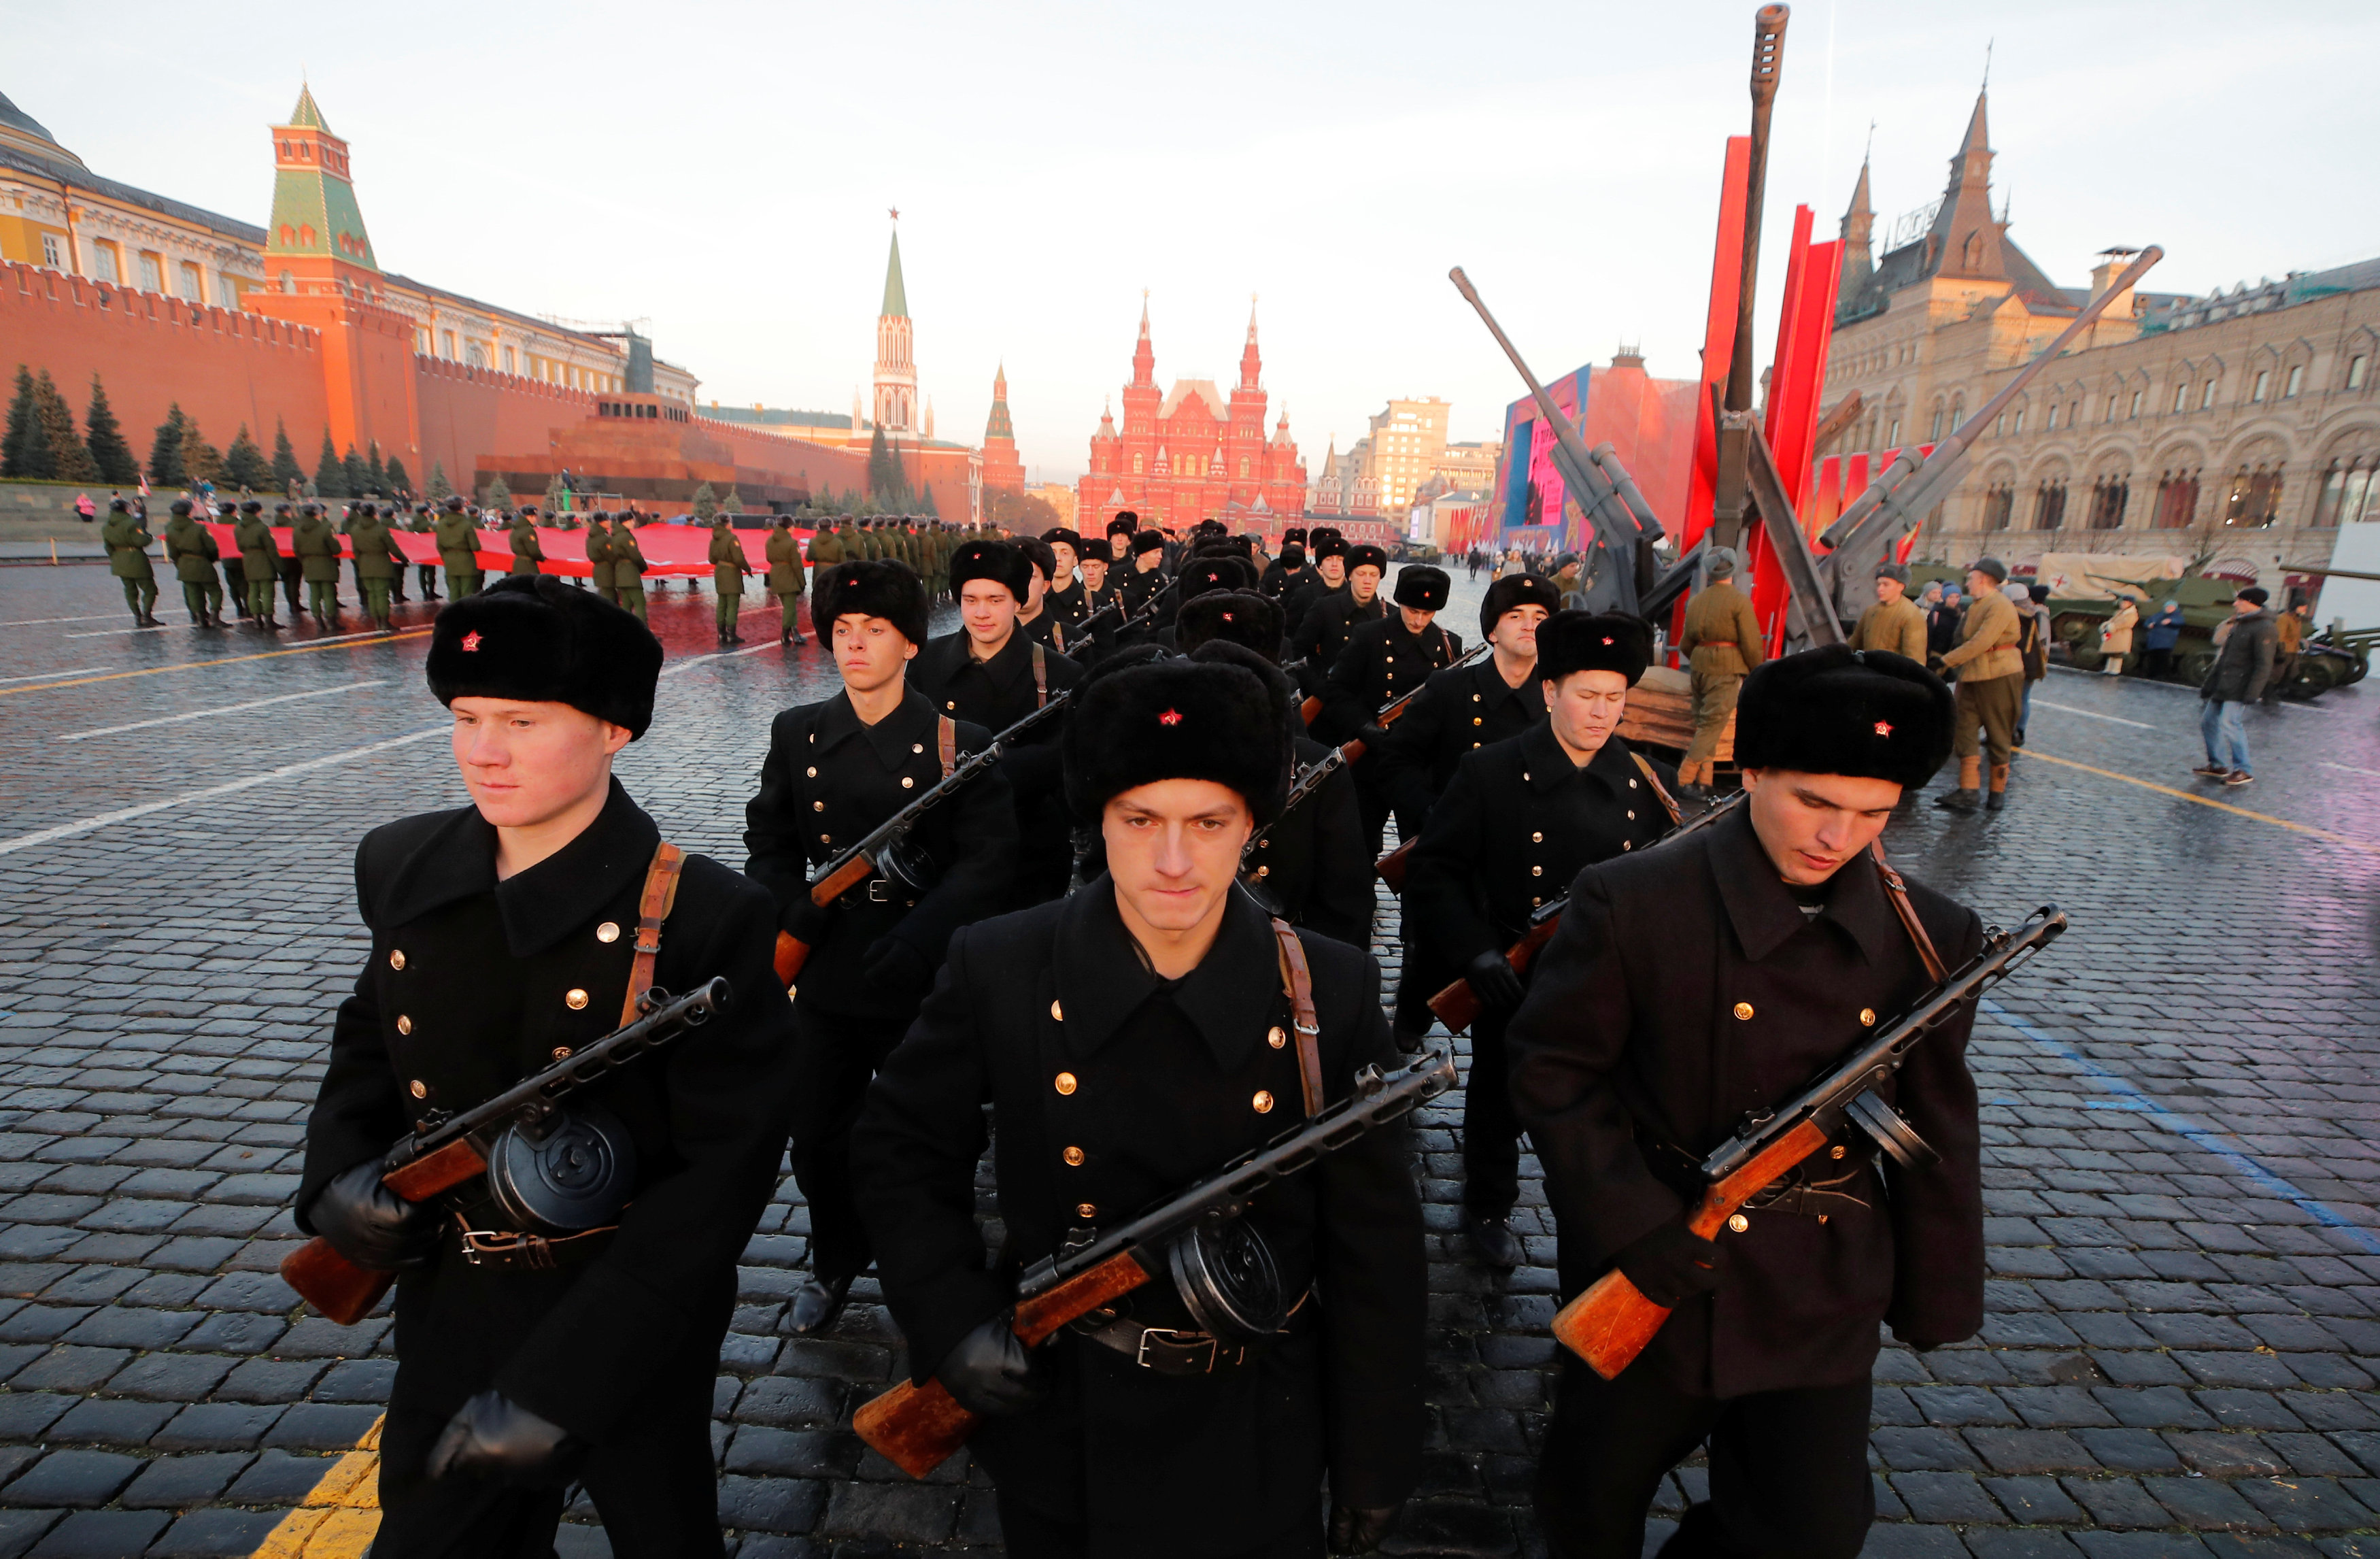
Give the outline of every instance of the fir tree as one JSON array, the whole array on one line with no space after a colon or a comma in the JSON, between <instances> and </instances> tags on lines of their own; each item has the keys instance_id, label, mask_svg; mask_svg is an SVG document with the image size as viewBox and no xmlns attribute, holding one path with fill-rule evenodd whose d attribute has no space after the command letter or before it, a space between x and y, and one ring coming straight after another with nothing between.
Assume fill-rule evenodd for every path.
<instances>
[{"instance_id":1,"label":"fir tree","mask_svg":"<svg viewBox=\"0 0 2380 1559\"><path fill-rule=\"evenodd\" d=\"M341 460L343 479L346 497L360 497L370 492L369 469L351 442Z\"/></svg>"},{"instance_id":2,"label":"fir tree","mask_svg":"<svg viewBox=\"0 0 2380 1559\"><path fill-rule=\"evenodd\" d=\"M455 492L445 473L441 461L434 461L425 495L431 503L442 505L446 498L454 496Z\"/></svg>"},{"instance_id":3,"label":"fir tree","mask_svg":"<svg viewBox=\"0 0 2380 1559\"><path fill-rule=\"evenodd\" d=\"M718 511L718 502L712 488L707 481L698 486L691 497L692 511L697 519L708 523Z\"/></svg>"},{"instance_id":4,"label":"fir tree","mask_svg":"<svg viewBox=\"0 0 2380 1559\"><path fill-rule=\"evenodd\" d=\"M314 492L311 495L332 498L351 496L346 482L345 469L337 454L327 427L323 433L322 447L311 483Z\"/></svg>"},{"instance_id":5,"label":"fir tree","mask_svg":"<svg viewBox=\"0 0 2380 1559\"><path fill-rule=\"evenodd\" d=\"M923 515L929 518L939 518L939 512L936 505L930 483L927 483L923 489L920 508Z\"/></svg>"},{"instance_id":6,"label":"fir tree","mask_svg":"<svg viewBox=\"0 0 2380 1559\"><path fill-rule=\"evenodd\" d=\"M97 481L97 469L75 428L71 409L45 370L38 375L35 389L36 416L48 446L51 480L73 482L86 482Z\"/></svg>"},{"instance_id":7,"label":"fir tree","mask_svg":"<svg viewBox=\"0 0 2380 1559\"><path fill-rule=\"evenodd\" d=\"M187 482L222 483L225 474L224 455L205 439L195 421L185 414L181 414L181 458Z\"/></svg>"},{"instance_id":8,"label":"fir tree","mask_svg":"<svg viewBox=\"0 0 2380 1559\"><path fill-rule=\"evenodd\" d=\"M742 514L744 510L740 493L736 486L732 484L727 493L719 505L720 511L733 516Z\"/></svg>"},{"instance_id":9,"label":"fir tree","mask_svg":"<svg viewBox=\"0 0 2380 1559\"><path fill-rule=\"evenodd\" d=\"M389 492L389 481L376 441L371 441L366 472L368 482L367 492L384 494Z\"/></svg>"},{"instance_id":10,"label":"fir tree","mask_svg":"<svg viewBox=\"0 0 2380 1559\"><path fill-rule=\"evenodd\" d=\"M185 417L177 403L170 406L167 419L155 430L146 472L152 483L162 488L181 486L188 480L184 458Z\"/></svg>"},{"instance_id":11,"label":"fir tree","mask_svg":"<svg viewBox=\"0 0 2380 1559\"><path fill-rule=\"evenodd\" d=\"M140 463L125 439L98 375L94 373L86 422L86 445L100 481L115 487L136 483L140 475Z\"/></svg>"},{"instance_id":12,"label":"fir tree","mask_svg":"<svg viewBox=\"0 0 2380 1559\"><path fill-rule=\"evenodd\" d=\"M500 472L492 481L488 487L486 502L488 507L509 512L514 505L514 494Z\"/></svg>"},{"instance_id":13,"label":"fir tree","mask_svg":"<svg viewBox=\"0 0 2380 1559\"><path fill-rule=\"evenodd\" d=\"M882 429L880 425L872 434L868 467L868 495L882 513L898 513L907 505L911 495L906 475L895 450L888 445Z\"/></svg>"},{"instance_id":14,"label":"fir tree","mask_svg":"<svg viewBox=\"0 0 2380 1559\"><path fill-rule=\"evenodd\" d=\"M225 476L229 484L244 491L254 492L262 490L272 484L272 469L261 447L253 441L244 422L239 427L235 439L225 453L224 460Z\"/></svg>"},{"instance_id":15,"label":"fir tree","mask_svg":"<svg viewBox=\"0 0 2380 1559\"><path fill-rule=\"evenodd\" d=\"M398 457L392 456L387 461L385 472L389 494L395 497L411 493L412 484L409 472Z\"/></svg>"},{"instance_id":16,"label":"fir tree","mask_svg":"<svg viewBox=\"0 0 2380 1559\"><path fill-rule=\"evenodd\" d=\"M297 458L284 421L276 419L276 440L271 465L271 479L276 490L285 493L292 482L303 482L304 472Z\"/></svg>"},{"instance_id":17,"label":"fir tree","mask_svg":"<svg viewBox=\"0 0 2380 1559\"><path fill-rule=\"evenodd\" d=\"M35 407L34 379L29 367L20 363L7 415L5 442L0 442L0 478L29 478L33 474L28 464L46 462L46 444L41 432Z\"/></svg>"}]
</instances>

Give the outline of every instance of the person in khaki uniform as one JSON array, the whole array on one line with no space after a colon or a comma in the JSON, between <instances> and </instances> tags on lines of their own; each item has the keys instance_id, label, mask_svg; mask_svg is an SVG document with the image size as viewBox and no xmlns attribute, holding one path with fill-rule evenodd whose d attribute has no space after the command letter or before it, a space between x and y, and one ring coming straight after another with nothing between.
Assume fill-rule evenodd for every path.
<instances>
[{"instance_id":1,"label":"person in khaki uniform","mask_svg":"<svg viewBox=\"0 0 2380 1559\"><path fill-rule=\"evenodd\" d=\"M438 566L433 563L416 564L418 584L425 603L441 599L436 588ZM434 535L434 528L430 505L424 503L416 505L413 513L406 522L406 529L413 534ZM293 617L297 609L294 587L290 597Z\"/></svg>"},{"instance_id":2,"label":"person in khaki uniform","mask_svg":"<svg viewBox=\"0 0 2380 1559\"><path fill-rule=\"evenodd\" d=\"M318 505L307 504L293 532L292 545L309 591L310 613L319 627L329 628L336 624L339 609L337 588L341 553L339 537L324 518Z\"/></svg>"},{"instance_id":3,"label":"person in khaki uniform","mask_svg":"<svg viewBox=\"0 0 2380 1559\"><path fill-rule=\"evenodd\" d=\"M480 576L477 556L478 534L472 518L465 512L463 501L459 496L446 498L443 508L433 522L437 546L446 577L449 598L459 602L480 589Z\"/></svg>"},{"instance_id":4,"label":"person in khaki uniform","mask_svg":"<svg viewBox=\"0 0 2380 1559\"><path fill-rule=\"evenodd\" d=\"M2310 609L2301 602L2276 617L2276 659L2274 670L2263 696L2265 704L2277 703L2294 676L2306 638Z\"/></svg>"},{"instance_id":5,"label":"person in khaki uniform","mask_svg":"<svg viewBox=\"0 0 2380 1559\"><path fill-rule=\"evenodd\" d=\"M1955 753L1961 765L1958 787L1936 798L1936 805L1959 812L1973 812L1979 805L1996 812L2003 806L2023 688L2023 662L2018 646L2022 627L2019 614L2001 590L2009 574L2006 565L1995 557L1980 557L1967 574L1968 604L1953 645L1942 657L1945 669L1956 676ZM1979 787L1985 749L1990 761L1988 798Z\"/></svg>"},{"instance_id":6,"label":"person in khaki uniform","mask_svg":"<svg viewBox=\"0 0 2380 1559\"><path fill-rule=\"evenodd\" d=\"M1862 612L1849 642L1855 651L1884 651L1904 656L1924 666L1926 657L1926 627L1924 613L1906 597L1907 567L1889 560L1878 563L1875 571L1876 603Z\"/></svg>"},{"instance_id":7,"label":"person in khaki uniform","mask_svg":"<svg viewBox=\"0 0 2380 1559\"><path fill-rule=\"evenodd\" d=\"M146 550L152 541L143 518L135 516L128 500L113 500L102 530L102 541L107 549L111 574L121 580L126 604L134 612L137 627L162 627L152 611L158 593L153 566Z\"/></svg>"},{"instance_id":8,"label":"person in khaki uniform","mask_svg":"<svg viewBox=\"0 0 2380 1559\"><path fill-rule=\"evenodd\" d=\"M707 559L713 567L718 636L722 645L742 642L737 627L744 578L754 571L729 515L722 512L714 518Z\"/></svg>"},{"instance_id":9,"label":"person in khaki uniform","mask_svg":"<svg viewBox=\"0 0 2380 1559\"><path fill-rule=\"evenodd\" d=\"M392 591L407 561L388 526L372 504L362 505L349 526L348 536L364 611L382 633L393 633Z\"/></svg>"},{"instance_id":10,"label":"person in khaki uniform","mask_svg":"<svg viewBox=\"0 0 2380 1559\"><path fill-rule=\"evenodd\" d=\"M224 626L212 603L220 602L220 580L215 571L218 550L211 532L192 518L192 505L187 500L175 500L164 538L165 557L175 567L193 628L219 627Z\"/></svg>"},{"instance_id":11,"label":"person in khaki uniform","mask_svg":"<svg viewBox=\"0 0 2380 1559\"><path fill-rule=\"evenodd\" d=\"M260 503L249 501L242 505L240 517L235 527L235 539L242 558L247 609L250 619L261 631L274 631L280 627L273 607L280 561L276 544Z\"/></svg>"},{"instance_id":12,"label":"person in khaki uniform","mask_svg":"<svg viewBox=\"0 0 2380 1559\"><path fill-rule=\"evenodd\" d=\"M544 560L536 526L536 509L525 508L516 514L508 537L512 559L507 571L508 577L534 576L541 572L540 566Z\"/></svg>"},{"instance_id":13,"label":"person in khaki uniform","mask_svg":"<svg viewBox=\"0 0 2380 1559\"><path fill-rule=\"evenodd\" d=\"M795 533L791 516L780 516L766 542L767 589L781 608L781 643L804 644L805 639L798 627L797 610L805 591L805 575L799 540ZM824 539L823 533L813 543Z\"/></svg>"},{"instance_id":14,"label":"person in khaki uniform","mask_svg":"<svg viewBox=\"0 0 2380 1559\"><path fill-rule=\"evenodd\" d=\"M1706 586L1689 603L1677 648L1689 653L1695 733L1678 772L1682 793L1698 800L1706 798L1715 774L1717 747L1734 708L1743 676L1766 659L1765 640L1749 601L1731 582L1739 563L1732 550L1713 546L1706 556Z\"/></svg>"},{"instance_id":15,"label":"person in khaki uniform","mask_svg":"<svg viewBox=\"0 0 2380 1559\"><path fill-rule=\"evenodd\" d=\"M615 605L619 603L612 550L612 538L608 513L596 511L589 515L587 524L585 551L591 566L591 583L601 599Z\"/></svg>"},{"instance_id":16,"label":"person in khaki uniform","mask_svg":"<svg viewBox=\"0 0 2380 1559\"><path fill-rule=\"evenodd\" d=\"M609 546L613 583L619 605L629 611L641 622L648 621L646 593L641 580L648 563L641 553L630 516L623 515L617 518L612 530Z\"/></svg>"}]
</instances>

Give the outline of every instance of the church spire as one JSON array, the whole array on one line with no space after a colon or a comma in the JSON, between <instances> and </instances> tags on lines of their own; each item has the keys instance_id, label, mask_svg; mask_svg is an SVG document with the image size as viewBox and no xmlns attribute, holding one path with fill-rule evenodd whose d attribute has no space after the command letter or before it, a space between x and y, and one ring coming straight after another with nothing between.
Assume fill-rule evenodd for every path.
<instances>
[{"instance_id":1,"label":"church spire","mask_svg":"<svg viewBox=\"0 0 2380 1559\"><path fill-rule=\"evenodd\" d=\"M1257 296L1251 294L1251 311L1241 364L1240 389L1254 390L1259 386L1261 361L1258 345L1256 311Z\"/></svg>"},{"instance_id":2,"label":"church spire","mask_svg":"<svg viewBox=\"0 0 2380 1559\"><path fill-rule=\"evenodd\" d=\"M1006 398L1007 391L1003 360L996 371L992 403L986 429L987 441L994 439L1013 439L1014 432L1010 410Z\"/></svg>"},{"instance_id":3,"label":"church spire","mask_svg":"<svg viewBox=\"0 0 2380 1559\"><path fill-rule=\"evenodd\" d=\"M1929 235L1928 270L1936 274L1992 280L2007 280L2001 248L2001 229L1990 208L1990 176L1993 155L1987 139L1987 91L1979 91L1960 150L1950 162L1950 173L1944 198Z\"/></svg>"},{"instance_id":4,"label":"church spire","mask_svg":"<svg viewBox=\"0 0 2380 1559\"><path fill-rule=\"evenodd\" d=\"M896 210L893 213L895 224L892 236L880 316L907 319L908 311L898 240Z\"/></svg>"},{"instance_id":5,"label":"church spire","mask_svg":"<svg viewBox=\"0 0 2380 1559\"><path fill-rule=\"evenodd\" d=\"M1148 291L1144 289L1144 303L1133 361L1134 372L1133 384L1136 386L1152 386L1154 358L1148 314Z\"/></svg>"},{"instance_id":6,"label":"church spire","mask_svg":"<svg viewBox=\"0 0 2380 1559\"><path fill-rule=\"evenodd\" d=\"M1840 250L1838 298L1847 305L1873 274L1872 235L1874 221L1871 192L1871 163L1864 158L1849 208L1842 217L1840 230Z\"/></svg>"}]
</instances>

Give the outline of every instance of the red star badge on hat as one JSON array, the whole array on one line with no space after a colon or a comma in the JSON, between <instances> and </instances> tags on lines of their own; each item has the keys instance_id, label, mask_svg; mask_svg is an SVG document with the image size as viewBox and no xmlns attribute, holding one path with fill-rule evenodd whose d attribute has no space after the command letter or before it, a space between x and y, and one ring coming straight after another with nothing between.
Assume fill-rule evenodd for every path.
<instances>
[{"instance_id":1,"label":"red star badge on hat","mask_svg":"<svg viewBox=\"0 0 2380 1559\"><path fill-rule=\"evenodd\" d=\"M1604 645L1609 646L1612 645L1615 641L1613 638L1609 636L1604 636L1601 641Z\"/></svg>"},{"instance_id":2,"label":"red star badge on hat","mask_svg":"<svg viewBox=\"0 0 2380 1559\"><path fill-rule=\"evenodd\" d=\"M1888 737L1891 735L1893 727L1890 723L1879 720L1873 726L1876 735L1881 737Z\"/></svg>"},{"instance_id":3,"label":"red star badge on hat","mask_svg":"<svg viewBox=\"0 0 2380 1559\"><path fill-rule=\"evenodd\" d=\"M465 635L460 641L461 650L466 652L476 652L480 646L482 636L479 631L475 630Z\"/></svg>"},{"instance_id":4,"label":"red star badge on hat","mask_svg":"<svg viewBox=\"0 0 2380 1559\"><path fill-rule=\"evenodd\" d=\"M1158 718L1160 725L1168 726L1174 726L1182 723L1183 717L1178 710L1169 709L1160 713Z\"/></svg>"}]
</instances>

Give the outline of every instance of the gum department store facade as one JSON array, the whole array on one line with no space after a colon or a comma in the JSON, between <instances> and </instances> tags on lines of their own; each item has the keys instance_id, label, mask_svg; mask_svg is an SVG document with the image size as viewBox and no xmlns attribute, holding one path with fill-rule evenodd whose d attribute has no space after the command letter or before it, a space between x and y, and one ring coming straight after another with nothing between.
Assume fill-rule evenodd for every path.
<instances>
[{"instance_id":1,"label":"gum department store facade","mask_svg":"<svg viewBox=\"0 0 2380 1559\"><path fill-rule=\"evenodd\" d=\"M1993 551L2020 566L2048 551L2172 554L2277 582L2282 563L2328 561L2338 524L2380 518L2380 260L2200 298L2143 292L2117 301L2066 358L2049 368L1977 438L1963 479L1926 524L1915 554L1921 561L1955 562ZM1991 210L1985 101L1979 96L1940 206L1874 262L1868 173L1864 166L1842 225L1843 266L1827 396L1830 407L1858 390L1866 410L1820 454L1879 452L1939 438L1987 400L2108 284L2129 257L2111 250L2088 290L2056 287L2015 245Z\"/></svg>"}]
</instances>

